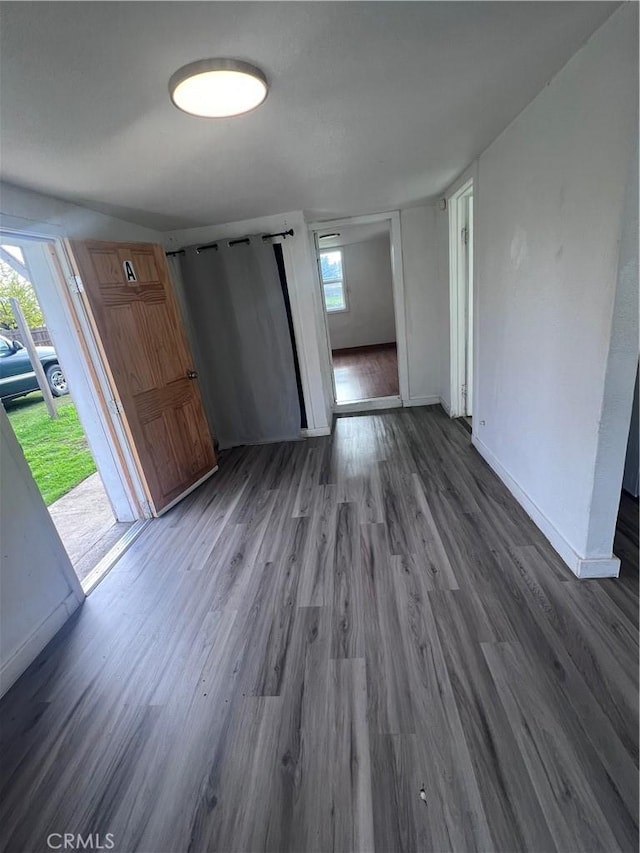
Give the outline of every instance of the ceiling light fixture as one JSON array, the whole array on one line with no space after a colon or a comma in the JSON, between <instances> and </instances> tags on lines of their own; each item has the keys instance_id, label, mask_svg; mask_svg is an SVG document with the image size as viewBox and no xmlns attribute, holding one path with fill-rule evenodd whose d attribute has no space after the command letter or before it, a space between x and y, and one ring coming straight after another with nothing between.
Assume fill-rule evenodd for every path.
<instances>
[{"instance_id":1,"label":"ceiling light fixture","mask_svg":"<svg viewBox=\"0 0 640 853\"><path fill-rule=\"evenodd\" d=\"M175 106L187 113L198 116L214 118L236 116L253 110L265 100L268 90L266 77L259 69L248 63L233 59L207 59L194 62L184 66L174 73L169 82L170 95Z\"/></svg>"}]
</instances>

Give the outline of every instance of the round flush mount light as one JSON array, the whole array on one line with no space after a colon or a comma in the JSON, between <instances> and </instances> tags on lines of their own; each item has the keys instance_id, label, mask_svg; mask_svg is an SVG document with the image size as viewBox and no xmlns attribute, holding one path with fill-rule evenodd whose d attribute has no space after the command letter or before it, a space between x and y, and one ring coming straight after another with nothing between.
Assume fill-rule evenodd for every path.
<instances>
[{"instance_id":1,"label":"round flush mount light","mask_svg":"<svg viewBox=\"0 0 640 853\"><path fill-rule=\"evenodd\" d=\"M265 76L259 69L248 63L232 59L208 59L194 62L184 66L174 73L169 82L169 89L172 101L178 108L192 115L215 118L236 116L251 111L261 104L267 96L268 88Z\"/></svg>"}]
</instances>

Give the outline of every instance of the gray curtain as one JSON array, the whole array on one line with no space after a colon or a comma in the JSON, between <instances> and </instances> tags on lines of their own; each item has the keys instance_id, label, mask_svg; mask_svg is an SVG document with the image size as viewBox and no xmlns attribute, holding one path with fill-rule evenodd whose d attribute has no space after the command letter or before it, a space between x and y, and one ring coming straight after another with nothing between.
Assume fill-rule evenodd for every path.
<instances>
[{"instance_id":1,"label":"gray curtain","mask_svg":"<svg viewBox=\"0 0 640 853\"><path fill-rule=\"evenodd\" d=\"M181 300L188 314L188 325L194 340L194 356L197 362L203 402L221 448L239 445L296 439L300 437L300 410L292 345L280 279L272 245L258 235L250 238L250 242L229 246L227 241L219 241L217 249L207 249L198 254L195 246L190 247L180 256Z\"/></svg>"}]
</instances>

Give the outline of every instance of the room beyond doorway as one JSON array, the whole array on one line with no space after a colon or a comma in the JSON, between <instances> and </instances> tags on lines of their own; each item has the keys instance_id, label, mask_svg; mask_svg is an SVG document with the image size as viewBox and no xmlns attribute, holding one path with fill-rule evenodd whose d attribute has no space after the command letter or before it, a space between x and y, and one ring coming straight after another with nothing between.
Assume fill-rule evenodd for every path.
<instances>
[{"instance_id":1,"label":"room beyond doorway","mask_svg":"<svg viewBox=\"0 0 640 853\"><path fill-rule=\"evenodd\" d=\"M331 372L334 411L362 411L372 408L401 405L403 384L402 356L407 354L403 328L397 329L398 303L402 305L402 276L394 265L392 248L399 239L399 229L395 234L393 214L368 217L361 217L324 224L313 229L327 340L327 367Z\"/></svg>"},{"instance_id":2,"label":"room beyond doorway","mask_svg":"<svg viewBox=\"0 0 640 853\"><path fill-rule=\"evenodd\" d=\"M336 400L338 404L398 395L399 389L397 358L397 348L395 342L386 344L336 350L332 350L332 357L336 394Z\"/></svg>"}]
</instances>

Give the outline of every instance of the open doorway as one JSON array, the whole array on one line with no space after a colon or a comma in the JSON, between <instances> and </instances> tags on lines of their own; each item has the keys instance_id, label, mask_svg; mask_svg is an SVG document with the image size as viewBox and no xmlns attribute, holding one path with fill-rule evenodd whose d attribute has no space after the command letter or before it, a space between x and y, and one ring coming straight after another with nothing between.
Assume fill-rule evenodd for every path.
<instances>
[{"instance_id":1,"label":"open doorway","mask_svg":"<svg viewBox=\"0 0 640 853\"><path fill-rule=\"evenodd\" d=\"M393 220L387 216L357 218L321 224L313 229L321 296L327 339L327 352L335 412L359 410L401 405L403 381L404 328L398 329L397 316L398 282L393 260Z\"/></svg>"},{"instance_id":2,"label":"open doorway","mask_svg":"<svg viewBox=\"0 0 640 853\"><path fill-rule=\"evenodd\" d=\"M473 286L474 228L473 181L469 180L449 197L447 204L449 212L450 289L451 390L451 417L463 417L469 428L472 428L473 400L473 313L474 297Z\"/></svg>"},{"instance_id":3,"label":"open doorway","mask_svg":"<svg viewBox=\"0 0 640 853\"><path fill-rule=\"evenodd\" d=\"M62 282L55 269L56 254L53 242L4 233L0 235L0 312L0 384L2 403L49 512L85 592L90 591L144 526L139 507L125 496L124 472L114 480L114 467L104 448L105 423L100 416L96 388L90 388L86 377L95 367L89 364L80 344L78 318L71 320L61 292Z\"/></svg>"}]
</instances>

